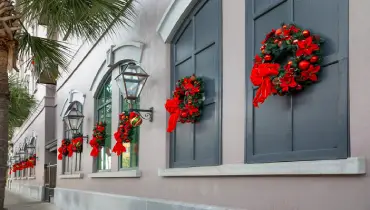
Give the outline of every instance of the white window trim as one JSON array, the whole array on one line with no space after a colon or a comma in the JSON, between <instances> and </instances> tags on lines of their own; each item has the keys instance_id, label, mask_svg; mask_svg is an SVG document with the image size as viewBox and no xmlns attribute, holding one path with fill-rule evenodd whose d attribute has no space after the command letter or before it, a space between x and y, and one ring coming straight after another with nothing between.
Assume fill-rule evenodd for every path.
<instances>
[{"instance_id":1,"label":"white window trim","mask_svg":"<svg viewBox=\"0 0 370 210\"><path fill-rule=\"evenodd\" d=\"M37 178L33 176L31 176L27 178L29 179L27 180L35 180Z\"/></svg>"},{"instance_id":2,"label":"white window trim","mask_svg":"<svg viewBox=\"0 0 370 210\"><path fill-rule=\"evenodd\" d=\"M195 0L172 0L171 4L169 6L166 10L158 26L157 27L157 31L160 35L164 42L167 43L171 40L174 35L174 34L182 21L186 16L191 8L199 1Z\"/></svg>"},{"instance_id":3,"label":"white window trim","mask_svg":"<svg viewBox=\"0 0 370 210\"><path fill-rule=\"evenodd\" d=\"M310 175L359 175L366 174L366 162L365 158L357 157L353 157L348 159L328 160L308 161L286 162L273 163L251 164L230 164L217 166L184 168L180 168L158 169L158 176L167 177L188 177L211 176L269 176Z\"/></svg>"},{"instance_id":4,"label":"white window trim","mask_svg":"<svg viewBox=\"0 0 370 210\"><path fill-rule=\"evenodd\" d=\"M141 171L136 169L132 170L125 170L114 172L104 172L94 173L88 174L88 177L91 178L137 178L141 177Z\"/></svg>"},{"instance_id":5,"label":"white window trim","mask_svg":"<svg viewBox=\"0 0 370 210\"><path fill-rule=\"evenodd\" d=\"M83 173L77 173L75 174L67 174L59 175L59 178L62 179L81 179L85 176L84 175Z\"/></svg>"}]
</instances>

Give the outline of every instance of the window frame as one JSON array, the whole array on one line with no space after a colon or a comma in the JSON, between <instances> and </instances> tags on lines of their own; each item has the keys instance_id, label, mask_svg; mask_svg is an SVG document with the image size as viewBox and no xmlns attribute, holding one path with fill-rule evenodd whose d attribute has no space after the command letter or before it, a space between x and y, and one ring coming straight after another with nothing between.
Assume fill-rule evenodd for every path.
<instances>
[{"instance_id":1,"label":"window frame","mask_svg":"<svg viewBox=\"0 0 370 210\"><path fill-rule=\"evenodd\" d=\"M175 138L175 132L170 133L170 155L169 168L199 167L202 166L214 166L222 164L222 98L222 91L223 93L222 84L222 24L222 0L216 0L218 5L218 19L219 23L216 46L217 50L217 57L219 58L218 69L219 78L218 79L218 87L216 87L218 94L216 92L215 96L217 99L218 107L216 107L218 118L217 127L218 125L218 163L214 165L205 165L201 163L197 163L194 159L194 163L190 163L189 166L175 166L174 156L175 146L174 142ZM180 38L191 21L194 21L194 16L204 7L206 3L214 0L206 0L197 2L179 25L173 37L170 42L170 50L171 48L170 57L170 83L171 93L175 89L176 83L176 74L174 73L176 68L176 64L186 61L188 59L184 59L176 62L175 57L175 44ZM195 55L205 49L200 50L195 48L194 27L193 29L193 40L192 59L194 59Z\"/></svg>"},{"instance_id":2,"label":"window frame","mask_svg":"<svg viewBox=\"0 0 370 210\"><path fill-rule=\"evenodd\" d=\"M106 114L105 107L110 104L112 106L113 96L111 95L110 101L103 104L99 105L99 97L103 90L103 96L105 99L105 89L108 84L112 85L112 72L111 72L107 74L107 75L101 82L96 92L97 93L94 98L94 111L95 115L94 120L95 118L94 126L99 120L99 110L104 109L104 115ZM110 145L108 145L106 140L105 139L104 156L103 165L105 165L105 158L110 158L110 160L108 160L108 167L106 168L100 168L100 161L102 150L104 148L100 148L99 156L95 158L94 159L94 164L95 172L107 172L111 171L112 167L112 154L108 155L106 152L107 145L111 153L112 145L112 118L109 123L111 124L111 130L106 132L107 137L110 138ZM111 110L111 118L112 116L112 108ZM105 119L104 122L108 123Z\"/></svg>"}]
</instances>

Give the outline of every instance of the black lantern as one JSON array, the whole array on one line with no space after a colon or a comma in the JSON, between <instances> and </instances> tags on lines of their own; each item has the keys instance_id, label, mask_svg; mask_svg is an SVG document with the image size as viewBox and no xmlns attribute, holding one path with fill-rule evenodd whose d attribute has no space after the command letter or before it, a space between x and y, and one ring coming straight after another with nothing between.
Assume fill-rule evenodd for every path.
<instances>
[{"instance_id":1,"label":"black lantern","mask_svg":"<svg viewBox=\"0 0 370 210\"><path fill-rule=\"evenodd\" d=\"M84 115L73 105L69 111L68 110L65 116L64 115L64 119L66 122L67 126L69 130L76 131L81 127L84 117Z\"/></svg>"},{"instance_id":2,"label":"black lantern","mask_svg":"<svg viewBox=\"0 0 370 210\"><path fill-rule=\"evenodd\" d=\"M132 62L122 66L121 72L116 79L115 79L122 94L124 99L133 100L135 100L139 98L142 90L149 76L138 64Z\"/></svg>"},{"instance_id":3,"label":"black lantern","mask_svg":"<svg viewBox=\"0 0 370 210\"><path fill-rule=\"evenodd\" d=\"M121 66L121 71L119 75L115 79L121 93L124 99L130 101L130 111L134 111L139 113L143 119L148 119L151 123L153 119L153 107L146 110L142 109L132 109L132 102L140 98L140 95L144 87L149 76L143 69L141 66L134 62L130 62ZM140 112L145 112L144 117Z\"/></svg>"}]
</instances>

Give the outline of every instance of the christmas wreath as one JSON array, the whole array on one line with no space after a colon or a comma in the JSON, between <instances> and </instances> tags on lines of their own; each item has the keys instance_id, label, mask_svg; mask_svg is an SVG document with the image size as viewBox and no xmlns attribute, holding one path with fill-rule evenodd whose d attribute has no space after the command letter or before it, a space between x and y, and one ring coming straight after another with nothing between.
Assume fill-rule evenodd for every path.
<instances>
[{"instance_id":1,"label":"christmas wreath","mask_svg":"<svg viewBox=\"0 0 370 210\"><path fill-rule=\"evenodd\" d=\"M194 123L199 121L201 116L203 106L204 98L204 83L202 78L199 78L194 75L192 75L179 80L178 80L174 91L171 99L167 99L165 106L166 110L170 113L168 124L167 132L172 132L176 127L177 122L186 123Z\"/></svg>"},{"instance_id":2,"label":"christmas wreath","mask_svg":"<svg viewBox=\"0 0 370 210\"><path fill-rule=\"evenodd\" d=\"M323 57L321 53L320 46L324 41L317 35L312 35L309 30L303 30L295 25L293 24L286 25L282 23L282 27L278 29L274 29L266 35L266 38L262 41L261 52L255 56L254 63L250 77L252 84L258 87L253 103L255 107L264 102L268 96L277 94L281 96L288 95L301 91L305 88L318 80L318 76L317 76L321 69L320 63L321 64ZM284 66L282 63L287 56L292 56Z\"/></svg>"},{"instance_id":3,"label":"christmas wreath","mask_svg":"<svg viewBox=\"0 0 370 210\"><path fill-rule=\"evenodd\" d=\"M80 133L76 133L78 134L74 134L72 138L71 143L72 151L78 153L82 153L83 149L83 135Z\"/></svg>"},{"instance_id":4,"label":"christmas wreath","mask_svg":"<svg viewBox=\"0 0 370 210\"><path fill-rule=\"evenodd\" d=\"M134 129L135 129L142 124L142 120L139 114L135 112L122 112L119 116L119 126L117 130L114 134L115 140L116 138L116 143L112 150L112 152L116 153L119 157L122 153L127 151L123 143L129 143L133 141L134 139L133 140Z\"/></svg>"},{"instance_id":5,"label":"christmas wreath","mask_svg":"<svg viewBox=\"0 0 370 210\"><path fill-rule=\"evenodd\" d=\"M90 155L90 156L95 157L96 157L99 155L100 147L101 147L105 146L106 130L106 123L104 122L98 122L95 126L93 130L93 136L89 143L92 148Z\"/></svg>"},{"instance_id":6,"label":"christmas wreath","mask_svg":"<svg viewBox=\"0 0 370 210\"><path fill-rule=\"evenodd\" d=\"M58 155L58 160L62 160L64 155L65 156L72 157L73 153L72 146L71 148L71 143L69 139L63 139L62 142L61 146L58 149L59 154Z\"/></svg>"}]
</instances>

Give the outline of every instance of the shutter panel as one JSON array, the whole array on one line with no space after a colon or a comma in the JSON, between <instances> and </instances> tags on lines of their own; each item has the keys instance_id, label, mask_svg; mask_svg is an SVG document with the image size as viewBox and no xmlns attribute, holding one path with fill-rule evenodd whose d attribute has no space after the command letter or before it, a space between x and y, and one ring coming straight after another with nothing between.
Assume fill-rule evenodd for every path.
<instances>
[{"instance_id":1,"label":"shutter panel","mask_svg":"<svg viewBox=\"0 0 370 210\"><path fill-rule=\"evenodd\" d=\"M196 124L184 124L178 123L176 130L172 136L171 153L172 163L172 167L184 167L217 165L220 161L220 132L221 128L220 123L220 77L220 55L219 44L221 23L220 12L221 14L220 0L210 0L206 1L202 0L184 22L175 38L172 48L174 65L173 70L173 89L177 80L186 76L190 76L195 73L199 77L203 78L205 83L205 100L202 118L200 122Z\"/></svg>"},{"instance_id":2,"label":"shutter panel","mask_svg":"<svg viewBox=\"0 0 370 210\"><path fill-rule=\"evenodd\" d=\"M247 0L246 8L247 66L247 116L247 162L266 162L329 159L344 158L348 157L348 62L348 0L312 0L308 1L298 0ZM326 41L323 47L324 57L324 62L321 74L319 76L320 82L309 87L302 92L292 97L286 96L282 97L278 96L269 97L259 108L254 108L252 102L256 89L249 81L249 77L253 62L254 55L259 52L260 43L271 29L279 27L282 22L289 23L294 22L299 26L310 30L314 33L322 36Z\"/></svg>"}]
</instances>

